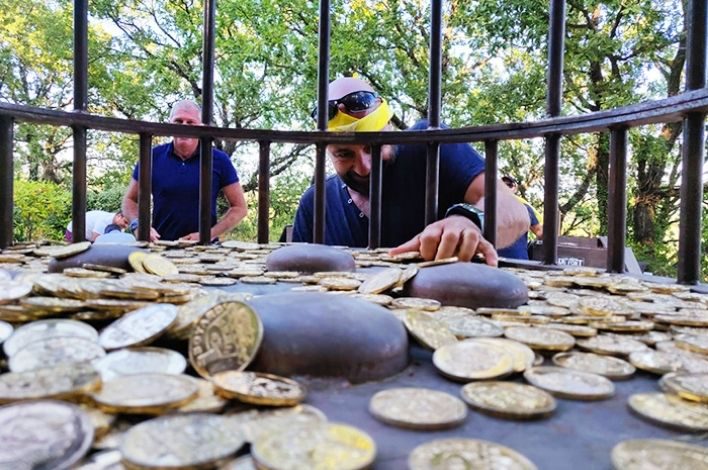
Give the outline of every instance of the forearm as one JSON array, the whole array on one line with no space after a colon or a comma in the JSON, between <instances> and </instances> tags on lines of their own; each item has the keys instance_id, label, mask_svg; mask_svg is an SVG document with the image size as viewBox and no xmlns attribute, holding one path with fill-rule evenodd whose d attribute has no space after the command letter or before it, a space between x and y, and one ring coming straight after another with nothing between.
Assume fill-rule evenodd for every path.
<instances>
[{"instance_id":1,"label":"forearm","mask_svg":"<svg viewBox=\"0 0 708 470\"><path fill-rule=\"evenodd\" d=\"M124 198L122 205L122 211L125 216L129 221L133 221L133 220L138 218L138 206L137 202L129 198Z\"/></svg>"},{"instance_id":2,"label":"forearm","mask_svg":"<svg viewBox=\"0 0 708 470\"><path fill-rule=\"evenodd\" d=\"M211 229L211 237L214 238L218 237L224 233L229 231L239 224L247 214L247 207L230 207L228 211L224 215Z\"/></svg>"},{"instance_id":3,"label":"forearm","mask_svg":"<svg viewBox=\"0 0 708 470\"><path fill-rule=\"evenodd\" d=\"M496 241L497 248L504 248L511 245L530 229L530 218L526 207L515 197L499 188L497 192L497 209L496 214L497 222Z\"/></svg>"}]
</instances>

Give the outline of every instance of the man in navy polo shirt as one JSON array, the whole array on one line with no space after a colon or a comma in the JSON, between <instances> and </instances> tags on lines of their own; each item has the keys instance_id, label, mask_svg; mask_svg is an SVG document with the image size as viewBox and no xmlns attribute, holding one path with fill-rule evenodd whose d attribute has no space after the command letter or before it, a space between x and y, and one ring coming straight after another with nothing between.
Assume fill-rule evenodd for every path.
<instances>
[{"instance_id":1,"label":"man in navy polo shirt","mask_svg":"<svg viewBox=\"0 0 708 470\"><path fill-rule=\"evenodd\" d=\"M153 219L150 235L150 241L161 240L199 240L199 198L200 144L198 138L174 136L172 142L152 148L152 177ZM237 173L228 156L223 151L213 148L213 164L211 204L211 217L212 221L211 238L213 239L234 228L247 215L247 206ZM168 122L189 125L202 125L200 106L191 101L186 100L175 103ZM127 191L123 201L123 212L131 221L131 229L137 229L139 165L136 165ZM229 204L229 209L217 223L216 198L221 189Z\"/></svg>"},{"instance_id":2,"label":"man in navy polo shirt","mask_svg":"<svg viewBox=\"0 0 708 470\"><path fill-rule=\"evenodd\" d=\"M496 265L498 256L493 246L482 237L480 219L484 193L484 160L469 144L443 144L440 148L439 206L438 221L426 226L424 221L426 166L426 146L420 144L382 146L383 176L382 201L382 246L393 247L391 255L417 249L425 259L439 259L456 255L462 260L468 261L477 253L481 253L489 265ZM371 148L366 145L331 144L326 147L337 175L329 177L326 182L325 244L365 247L368 241L369 189L369 176L371 168ZM390 121L393 113L385 102L366 82L352 78L340 78L330 84L328 93L330 97L328 131L355 132L393 130ZM529 214L504 184L497 184L497 243L501 248L510 247L529 227ZM293 229L293 241L313 242L314 187L305 192L299 204ZM410 129L426 129L427 121L420 121ZM501 256L515 256L501 249Z\"/></svg>"}]
</instances>

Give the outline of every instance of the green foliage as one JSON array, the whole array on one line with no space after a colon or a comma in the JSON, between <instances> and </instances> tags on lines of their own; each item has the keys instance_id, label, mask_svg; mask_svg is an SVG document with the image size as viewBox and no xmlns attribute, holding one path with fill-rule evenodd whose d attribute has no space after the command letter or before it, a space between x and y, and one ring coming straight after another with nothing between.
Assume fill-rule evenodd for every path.
<instances>
[{"instance_id":1,"label":"green foliage","mask_svg":"<svg viewBox=\"0 0 708 470\"><path fill-rule=\"evenodd\" d=\"M16 241L25 241L41 239L52 239L57 240L62 239L67 224L71 217L71 194L60 186L50 182L45 182L21 180L14 180L14 212L13 216L14 230L14 237Z\"/></svg>"}]
</instances>

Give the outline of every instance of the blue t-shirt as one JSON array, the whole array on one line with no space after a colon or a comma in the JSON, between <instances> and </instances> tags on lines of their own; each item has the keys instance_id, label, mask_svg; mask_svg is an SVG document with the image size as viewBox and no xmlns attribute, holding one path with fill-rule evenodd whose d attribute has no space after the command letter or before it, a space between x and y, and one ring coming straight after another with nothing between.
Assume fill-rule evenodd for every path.
<instances>
[{"instance_id":1,"label":"blue t-shirt","mask_svg":"<svg viewBox=\"0 0 708 470\"><path fill-rule=\"evenodd\" d=\"M173 142L152 148L152 168L153 226L161 236L161 240L174 240L199 230L199 190L200 152L199 147L194 156L184 161L173 152ZM227 154L220 150L213 148L213 170L211 202L211 211L212 227L216 222L216 201L219 191L226 186L239 182L237 173ZM133 179L138 180L140 166L136 164L133 173Z\"/></svg>"},{"instance_id":2,"label":"blue t-shirt","mask_svg":"<svg viewBox=\"0 0 708 470\"><path fill-rule=\"evenodd\" d=\"M526 260L529 259L528 254L528 232L526 232L511 245L503 249L498 250L498 255L508 258L518 259L522 259ZM539 222L536 216L535 212L531 206L524 204L529 214L531 226L538 224Z\"/></svg>"},{"instance_id":3,"label":"blue t-shirt","mask_svg":"<svg viewBox=\"0 0 708 470\"><path fill-rule=\"evenodd\" d=\"M426 146L419 144L405 144L396 147L394 161L389 163L384 162L382 191L381 246L394 247L409 240L425 228L424 214L426 178ZM325 243L329 245L345 245L353 247L367 247L369 219L355 205L345 184L338 176L334 175L326 179ZM474 178L484 171L484 159L467 143L454 144L444 144L440 146L439 187L439 208L438 219L442 218L449 207L464 200L465 193ZM293 242L313 242L314 187L310 187L302 197L296 215L293 230ZM414 125L410 130L419 130L428 128L427 121L423 120Z\"/></svg>"}]
</instances>

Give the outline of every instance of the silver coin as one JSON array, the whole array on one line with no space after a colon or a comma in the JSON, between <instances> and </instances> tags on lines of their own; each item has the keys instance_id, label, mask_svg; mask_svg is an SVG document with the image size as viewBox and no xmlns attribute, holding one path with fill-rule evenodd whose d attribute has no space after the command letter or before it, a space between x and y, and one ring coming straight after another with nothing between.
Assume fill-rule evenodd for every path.
<instances>
[{"instance_id":1,"label":"silver coin","mask_svg":"<svg viewBox=\"0 0 708 470\"><path fill-rule=\"evenodd\" d=\"M18 350L30 343L42 339L64 336L72 336L87 339L95 342L98 337L98 332L91 326L85 323L73 320L63 319L50 319L34 321L17 328L10 338L8 338L3 344L4 353L9 357L13 356Z\"/></svg>"},{"instance_id":2,"label":"silver coin","mask_svg":"<svg viewBox=\"0 0 708 470\"><path fill-rule=\"evenodd\" d=\"M87 414L77 406L57 401L44 400L44 401L25 402L0 407L0 468L16 470L63 470L71 467L85 455L89 448L93 439L93 429Z\"/></svg>"},{"instance_id":3,"label":"silver coin","mask_svg":"<svg viewBox=\"0 0 708 470\"><path fill-rule=\"evenodd\" d=\"M18 351L10 358L8 364L11 371L20 372L43 368L53 367L59 364L87 362L96 359L105 355L105 351L96 343L86 339L75 337L55 337L36 341L30 343Z\"/></svg>"},{"instance_id":4,"label":"silver coin","mask_svg":"<svg viewBox=\"0 0 708 470\"><path fill-rule=\"evenodd\" d=\"M93 365L98 371L105 382L120 376L148 373L157 373L179 375L186 369L186 359L179 353L169 349L150 347L124 349L112 352L94 361Z\"/></svg>"},{"instance_id":5,"label":"silver coin","mask_svg":"<svg viewBox=\"0 0 708 470\"><path fill-rule=\"evenodd\" d=\"M147 344L155 339L163 333L173 324L177 317L177 308L171 304L155 304L130 312L106 327L99 336L99 344L108 350Z\"/></svg>"}]
</instances>

